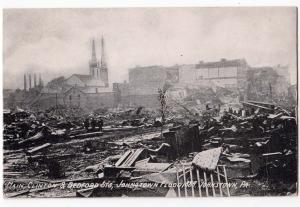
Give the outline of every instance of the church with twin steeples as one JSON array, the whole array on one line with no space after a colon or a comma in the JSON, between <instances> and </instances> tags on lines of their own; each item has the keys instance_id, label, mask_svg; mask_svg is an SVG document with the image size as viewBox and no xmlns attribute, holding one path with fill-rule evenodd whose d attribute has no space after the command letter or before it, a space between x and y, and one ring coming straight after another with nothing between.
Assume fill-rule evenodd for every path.
<instances>
[{"instance_id":1,"label":"church with twin steeples","mask_svg":"<svg viewBox=\"0 0 300 207\"><path fill-rule=\"evenodd\" d=\"M104 39L105 38L101 37L100 44L101 48L100 61L98 60L97 55L97 43L94 38L91 42L91 58L88 65L89 69L89 74L73 74L66 79L62 77L55 79L49 82L46 87L42 90L41 97L43 97L50 99L47 101L43 101L43 103L39 103L40 106L57 104L71 106L75 106L92 110L100 108L108 107L112 107L116 104L115 99L115 93L111 85L109 84L108 69L106 61ZM43 98L40 98L40 101L43 100ZM55 101L53 100L55 97Z\"/></svg>"},{"instance_id":2,"label":"church with twin steeples","mask_svg":"<svg viewBox=\"0 0 300 207\"><path fill-rule=\"evenodd\" d=\"M95 91L101 91L103 87L104 88L105 88L109 87L108 74L108 70L105 58L104 41L103 36L101 39L101 56L100 63L97 58L96 47L95 39L92 40L92 45L91 58L89 62L89 73L88 75L78 74L74 74L69 77L66 81L66 84L72 86L85 87L90 89L88 90L93 90L91 89L92 87Z\"/></svg>"}]
</instances>

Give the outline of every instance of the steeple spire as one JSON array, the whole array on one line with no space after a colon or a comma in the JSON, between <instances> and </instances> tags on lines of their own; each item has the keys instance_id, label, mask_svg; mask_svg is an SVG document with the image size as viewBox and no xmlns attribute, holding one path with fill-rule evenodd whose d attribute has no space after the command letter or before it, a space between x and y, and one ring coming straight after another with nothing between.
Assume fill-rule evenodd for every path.
<instances>
[{"instance_id":1,"label":"steeple spire","mask_svg":"<svg viewBox=\"0 0 300 207\"><path fill-rule=\"evenodd\" d=\"M92 55L91 59L89 63L90 69L90 76L93 78L95 78L95 75L98 69L97 69L99 64L97 59L96 54L95 39L93 39L92 42Z\"/></svg>"},{"instance_id":2,"label":"steeple spire","mask_svg":"<svg viewBox=\"0 0 300 207\"><path fill-rule=\"evenodd\" d=\"M27 83L26 74L24 74L24 91L28 90L27 89Z\"/></svg>"},{"instance_id":3,"label":"steeple spire","mask_svg":"<svg viewBox=\"0 0 300 207\"><path fill-rule=\"evenodd\" d=\"M95 39L93 39L92 42L92 55L91 62L97 62L96 53L95 43Z\"/></svg>"},{"instance_id":4,"label":"steeple spire","mask_svg":"<svg viewBox=\"0 0 300 207\"><path fill-rule=\"evenodd\" d=\"M103 35L102 34L101 41L101 68L106 68L107 67L106 64L105 55L106 57L105 52L105 48Z\"/></svg>"},{"instance_id":5,"label":"steeple spire","mask_svg":"<svg viewBox=\"0 0 300 207\"><path fill-rule=\"evenodd\" d=\"M108 77L108 71L106 61L105 47L103 35L102 34L101 41L101 54L100 71L100 77L105 84L106 88L107 87L109 86Z\"/></svg>"}]
</instances>

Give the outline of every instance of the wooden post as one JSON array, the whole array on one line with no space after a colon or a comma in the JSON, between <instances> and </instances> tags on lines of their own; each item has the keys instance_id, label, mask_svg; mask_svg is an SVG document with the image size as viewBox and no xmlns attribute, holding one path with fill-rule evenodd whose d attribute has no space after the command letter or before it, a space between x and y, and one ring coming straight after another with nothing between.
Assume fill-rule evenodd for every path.
<instances>
[{"instance_id":1,"label":"wooden post","mask_svg":"<svg viewBox=\"0 0 300 207\"><path fill-rule=\"evenodd\" d=\"M182 165L183 169L183 173L184 183L185 197L187 197L187 192L186 179L185 167L186 166Z\"/></svg>"},{"instance_id":2,"label":"wooden post","mask_svg":"<svg viewBox=\"0 0 300 207\"><path fill-rule=\"evenodd\" d=\"M198 184L199 196L202 197L201 187L200 182L199 170L197 169L196 168L197 178Z\"/></svg>"},{"instance_id":3,"label":"wooden post","mask_svg":"<svg viewBox=\"0 0 300 207\"><path fill-rule=\"evenodd\" d=\"M213 176L211 172L210 175L212 187L213 197L215 197L216 196L214 186Z\"/></svg>"},{"instance_id":4,"label":"wooden post","mask_svg":"<svg viewBox=\"0 0 300 207\"><path fill-rule=\"evenodd\" d=\"M217 168L217 174L219 186L220 194L221 198L223 195L221 184L220 174L218 165Z\"/></svg>"},{"instance_id":5,"label":"wooden post","mask_svg":"<svg viewBox=\"0 0 300 207\"><path fill-rule=\"evenodd\" d=\"M205 183L206 195L208 198L209 194L207 184L207 178L205 170L203 173L204 173L204 179Z\"/></svg>"},{"instance_id":6,"label":"wooden post","mask_svg":"<svg viewBox=\"0 0 300 207\"><path fill-rule=\"evenodd\" d=\"M223 169L225 178L226 185L228 196L230 196L229 186L228 185L227 174L226 170L225 165L223 165Z\"/></svg>"},{"instance_id":7,"label":"wooden post","mask_svg":"<svg viewBox=\"0 0 300 207\"><path fill-rule=\"evenodd\" d=\"M176 168L177 182L178 196L179 197L181 197L180 186L179 187L180 182L178 170L177 166Z\"/></svg>"},{"instance_id":8,"label":"wooden post","mask_svg":"<svg viewBox=\"0 0 300 207\"><path fill-rule=\"evenodd\" d=\"M190 177L192 184L192 197L195 197L194 190L193 181L192 168L191 166L190 171Z\"/></svg>"}]
</instances>

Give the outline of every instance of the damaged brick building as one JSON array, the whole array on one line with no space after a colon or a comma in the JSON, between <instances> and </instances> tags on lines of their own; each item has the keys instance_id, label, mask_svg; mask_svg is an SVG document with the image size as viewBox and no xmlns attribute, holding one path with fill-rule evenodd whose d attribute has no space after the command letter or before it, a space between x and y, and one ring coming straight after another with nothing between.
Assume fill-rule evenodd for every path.
<instances>
[{"instance_id":1,"label":"damaged brick building","mask_svg":"<svg viewBox=\"0 0 300 207\"><path fill-rule=\"evenodd\" d=\"M285 98L288 94L288 89L290 85L289 79L285 76L281 75L272 67L254 67L247 71L247 84L246 99L251 100L262 101L273 102L277 102ZM288 70L285 71L288 73Z\"/></svg>"},{"instance_id":2,"label":"damaged brick building","mask_svg":"<svg viewBox=\"0 0 300 207\"><path fill-rule=\"evenodd\" d=\"M161 66L157 66L137 67L129 69L129 83L114 83L114 89L117 94L117 99L120 106L130 107L137 106L154 107L158 105L157 95L158 93L158 88L162 88L165 83L171 85L168 91L169 97L176 99L181 99L185 98L189 95L189 91L202 90L207 87L216 88L224 88L237 94L240 101L246 100L267 101L276 101L275 98L284 97L287 93L289 85L288 74L283 71L288 71L288 67L253 67L249 66L245 59L239 59L227 60L223 58L219 61L211 62L205 62L201 61L197 64L177 65L167 67Z\"/></svg>"},{"instance_id":3,"label":"damaged brick building","mask_svg":"<svg viewBox=\"0 0 300 207\"><path fill-rule=\"evenodd\" d=\"M102 37L102 49L100 64L97 59L94 40L92 43L92 56L89 65L89 74L73 74L69 78L59 77L49 82L46 86L41 88L40 93L30 96L30 101L25 101L24 94L18 93L18 99L17 103L23 103L19 106L30 106L30 108L41 108L46 109L52 106L58 105L74 106L90 110L94 110L100 108L106 108L121 107L121 108L142 106L152 108L158 107L158 89L163 87L165 84L169 84L168 94L168 98L175 100L182 100L188 97L193 97L198 91L206 91L210 88L217 93L216 90L224 89L237 95L233 98L240 101L250 100L259 101L277 102L287 97L290 84L288 70L288 66L260 67L250 67L245 59L238 59L228 60L223 58L218 61L210 62L201 61L196 64L190 64L167 66L138 66L129 69L129 82L117 83L109 84L107 64L105 60L104 41Z\"/></svg>"}]
</instances>

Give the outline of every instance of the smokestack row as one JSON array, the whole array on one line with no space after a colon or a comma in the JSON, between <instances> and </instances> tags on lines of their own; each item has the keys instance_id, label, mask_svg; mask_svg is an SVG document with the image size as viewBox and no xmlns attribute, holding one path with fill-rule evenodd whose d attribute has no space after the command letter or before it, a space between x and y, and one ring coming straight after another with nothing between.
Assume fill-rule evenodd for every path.
<instances>
[{"instance_id":1,"label":"smokestack row","mask_svg":"<svg viewBox=\"0 0 300 207\"><path fill-rule=\"evenodd\" d=\"M37 86L37 76L35 72L33 75L33 79L32 76L32 74L24 74L24 91L26 91L32 88L34 88L38 86L42 86L42 81L41 74L39 74L39 82Z\"/></svg>"}]
</instances>

